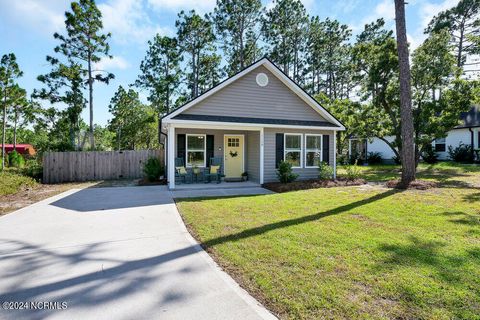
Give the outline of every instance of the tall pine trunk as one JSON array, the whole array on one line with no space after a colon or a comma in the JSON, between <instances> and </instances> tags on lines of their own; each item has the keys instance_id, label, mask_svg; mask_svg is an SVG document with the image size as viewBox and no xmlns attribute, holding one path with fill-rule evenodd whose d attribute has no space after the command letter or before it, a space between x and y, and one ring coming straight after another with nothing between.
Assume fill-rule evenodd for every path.
<instances>
[{"instance_id":1,"label":"tall pine trunk","mask_svg":"<svg viewBox=\"0 0 480 320\"><path fill-rule=\"evenodd\" d=\"M91 59L91 55L89 52L88 57L88 76L89 98L89 126L90 142L90 146L92 150L95 150L94 130L93 125L93 81L92 72Z\"/></svg>"},{"instance_id":2,"label":"tall pine trunk","mask_svg":"<svg viewBox=\"0 0 480 320\"><path fill-rule=\"evenodd\" d=\"M3 112L3 120L2 125L3 123L2 132L2 171L4 170L5 166L6 155L5 148L6 127L6 114L7 104L6 89L5 91L4 101Z\"/></svg>"},{"instance_id":3,"label":"tall pine trunk","mask_svg":"<svg viewBox=\"0 0 480 320\"><path fill-rule=\"evenodd\" d=\"M398 56L399 60L400 78L400 105L401 127L401 144L402 172L400 186L406 188L411 182L415 180L416 169L415 162L414 135L414 131L411 96L410 75L409 56L405 20L405 5L404 0L395 0L395 8L397 43Z\"/></svg>"},{"instance_id":4,"label":"tall pine trunk","mask_svg":"<svg viewBox=\"0 0 480 320\"><path fill-rule=\"evenodd\" d=\"M17 138L17 131L18 113L18 106L15 107L14 118L14 123L13 140L13 148L16 152Z\"/></svg>"}]
</instances>

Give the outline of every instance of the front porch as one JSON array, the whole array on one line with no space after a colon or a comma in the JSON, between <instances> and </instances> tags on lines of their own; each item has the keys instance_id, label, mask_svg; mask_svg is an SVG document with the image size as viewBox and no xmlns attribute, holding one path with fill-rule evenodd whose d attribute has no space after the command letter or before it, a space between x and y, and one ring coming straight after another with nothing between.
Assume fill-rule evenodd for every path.
<instances>
[{"instance_id":1,"label":"front porch","mask_svg":"<svg viewBox=\"0 0 480 320\"><path fill-rule=\"evenodd\" d=\"M263 128L259 127L223 126L211 126L179 125L169 125L168 132L167 155L166 154L169 190L191 190L233 188L258 187L263 183L262 168L263 139Z\"/></svg>"}]
</instances>

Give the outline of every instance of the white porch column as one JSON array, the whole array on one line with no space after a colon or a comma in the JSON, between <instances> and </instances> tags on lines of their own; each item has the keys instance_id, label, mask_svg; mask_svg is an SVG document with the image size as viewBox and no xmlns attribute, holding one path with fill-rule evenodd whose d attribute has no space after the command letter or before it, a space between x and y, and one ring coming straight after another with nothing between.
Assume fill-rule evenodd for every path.
<instances>
[{"instance_id":1,"label":"white porch column","mask_svg":"<svg viewBox=\"0 0 480 320\"><path fill-rule=\"evenodd\" d=\"M260 130L260 184L263 184L264 182L264 130L263 126Z\"/></svg>"},{"instance_id":2,"label":"white porch column","mask_svg":"<svg viewBox=\"0 0 480 320\"><path fill-rule=\"evenodd\" d=\"M169 189L174 189L175 187L175 128L171 123L170 125L169 123L167 133L168 131L168 141L167 146L168 150L167 154L168 180Z\"/></svg>"},{"instance_id":3,"label":"white porch column","mask_svg":"<svg viewBox=\"0 0 480 320\"><path fill-rule=\"evenodd\" d=\"M333 131L333 167L334 171L333 178L336 179L337 170L336 157L336 131ZM349 142L350 144L350 141ZM350 146L349 147L350 149Z\"/></svg>"}]
</instances>

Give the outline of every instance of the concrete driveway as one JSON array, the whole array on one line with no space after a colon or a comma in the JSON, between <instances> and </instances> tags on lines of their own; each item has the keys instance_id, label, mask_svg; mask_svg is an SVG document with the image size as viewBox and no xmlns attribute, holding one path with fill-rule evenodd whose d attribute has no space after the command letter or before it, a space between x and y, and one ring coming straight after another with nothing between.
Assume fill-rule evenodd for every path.
<instances>
[{"instance_id":1,"label":"concrete driveway","mask_svg":"<svg viewBox=\"0 0 480 320\"><path fill-rule=\"evenodd\" d=\"M200 248L187 232L168 191L162 186L145 187L94 188L70 191L59 196L43 201L0 218L0 302L4 303L0 310L0 319L229 319L275 319L272 315L235 283L226 273L222 272L209 256ZM26 303L41 310L6 310L2 307L27 307ZM8 303L4 302L20 302L24 304Z\"/></svg>"}]
</instances>

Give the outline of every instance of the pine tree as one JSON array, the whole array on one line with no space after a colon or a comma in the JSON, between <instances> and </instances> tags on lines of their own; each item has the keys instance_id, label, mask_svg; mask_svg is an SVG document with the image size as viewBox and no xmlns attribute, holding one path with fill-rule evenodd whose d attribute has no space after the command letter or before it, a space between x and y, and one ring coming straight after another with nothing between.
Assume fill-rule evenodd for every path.
<instances>
[{"instance_id":1,"label":"pine tree","mask_svg":"<svg viewBox=\"0 0 480 320\"><path fill-rule=\"evenodd\" d=\"M304 55L306 47L306 34L308 23L308 18L304 5L298 0L274 0L272 9L267 12L262 24L262 33L269 47L269 54L273 61L280 65L284 73L292 77L294 81L300 82L302 79L304 63Z\"/></svg>"},{"instance_id":2,"label":"pine tree","mask_svg":"<svg viewBox=\"0 0 480 320\"><path fill-rule=\"evenodd\" d=\"M187 86L190 91L190 98L196 98L199 94L200 76L203 72L201 62L201 57L215 51L214 43L215 39L215 36L213 32L213 25L208 14L203 18L193 10L188 13L188 14L183 11L179 13L176 23L178 40L181 50L185 52L188 57L187 61L190 71L186 76Z\"/></svg>"},{"instance_id":3,"label":"pine tree","mask_svg":"<svg viewBox=\"0 0 480 320\"><path fill-rule=\"evenodd\" d=\"M65 12L66 19L65 23L67 35L62 35L55 32L54 37L60 41L60 45L55 48L55 52L60 52L68 59L83 67L85 71L89 95L88 101L89 105L89 123L90 147L95 150L93 115L93 86L94 82L103 82L108 84L114 77L114 75L103 70L93 70L93 64L100 61L103 58L110 58L108 41L111 35L102 33L103 26L101 12L97 7L94 0L78 0L80 1L71 3L71 12Z\"/></svg>"},{"instance_id":4,"label":"pine tree","mask_svg":"<svg viewBox=\"0 0 480 320\"><path fill-rule=\"evenodd\" d=\"M136 87L147 89L149 92L148 100L152 105L157 106L158 128L158 136L159 142L161 136L160 119L163 115L171 111L174 108L173 99L178 90L181 75L180 66L181 56L178 45L178 41L174 38L163 36L157 34L152 41L148 41L149 48L145 57L141 63L140 68L141 73L135 83Z\"/></svg>"},{"instance_id":5,"label":"pine tree","mask_svg":"<svg viewBox=\"0 0 480 320\"><path fill-rule=\"evenodd\" d=\"M401 155L402 163L401 186L407 188L411 182L415 180L416 168L414 146L414 128L412 107L411 78L407 37L405 15L405 5L404 0L395 0L395 18L396 24L397 46L399 65L400 106L401 135L402 141Z\"/></svg>"},{"instance_id":6,"label":"pine tree","mask_svg":"<svg viewBox=\"0 0 480 320\"><path fill-rule=\"evenodd\" d=\"M451 41L455 48L457 63L457 67L463 68L467 62L467 56L477 54L480 52L480 48L478 40L480 36L480 0L461 0L455 7L441 12L433 18L425 32L430 33L437 32L442 29L448 30L451 36ZM478 62L470 62L469 65L478 64ZM467 72L473 70L463 70Z\"/></svg>"},{"instance_id":7,"label":"pine tree","mask_svg":"<svg viewBox=\"0 0 480 320\"><path fill-rule=\"evenodd\" d=\"M228 74L231 75L236 73L255 61L259 54L258 40L260 36L259 27L259 22L263 12L262 5L260 0L219 0L214 10L214 20L217 31L223 41L222 47L227 56L228 66Z\"/></svg>"},{"instance_id":8,"label":"pine tree","mask_svg":"<svg viewBox=\"0 0 480 320\"><path fill-rule=\"evenodd\" d=\"M16 60L16 56L12 53L3 55L0 61L0 96L3 109L2 134L2 172L5 167L6 154L5 149L6 137L7 115L8 109L13 106L16 102L20 88L18 86L17 81L23 74L18 65Z\"/></svg>"},{"instance_id":9,"label":"pine tree","mask_svg":"<svg viewBox=\"0 0 480 320\"><path fill-rule=\"evenodd\" d=\"M68 122L70 142L72 150L77 150L81 144L80 139L80 117L82 112L86 105L86 99L84 98L83 91L85 88L85 78L86 72L81 65L67 60L68 65L62 63L57 59L48 55L46 61L50 63L52 70L48 73L44 75L40 75L36 78L46 86L43 88L34 90L32 97L47 100L54 105L60 103L68 106L64 113L65 116L64 120Z\"/></svg>"}]
</instances>

